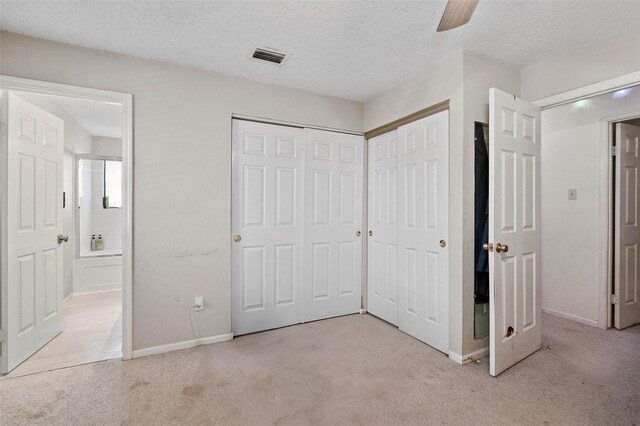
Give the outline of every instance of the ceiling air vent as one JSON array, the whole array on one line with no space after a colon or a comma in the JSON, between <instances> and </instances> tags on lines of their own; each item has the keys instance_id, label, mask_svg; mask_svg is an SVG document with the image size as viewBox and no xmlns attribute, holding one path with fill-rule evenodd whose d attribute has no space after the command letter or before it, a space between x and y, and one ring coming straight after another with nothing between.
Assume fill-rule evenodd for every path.
<instances>
[{"instance_id":1,"label":"ceiling air vent","mask_svg":"<svg viewBox=\"0 0 640 426\"><path fill-rule=\"evenodd\" d=\"M252 57L256 59L265 61L277 64L282 64L285 58L285 54L279 52L263 49L258 47L253 54Z\"/></svg>"}]
</instances>

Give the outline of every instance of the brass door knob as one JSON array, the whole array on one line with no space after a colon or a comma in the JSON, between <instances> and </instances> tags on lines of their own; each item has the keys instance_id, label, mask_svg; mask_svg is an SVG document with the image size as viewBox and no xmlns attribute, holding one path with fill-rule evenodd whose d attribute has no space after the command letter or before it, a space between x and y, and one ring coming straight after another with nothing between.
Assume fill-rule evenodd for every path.
<instances>
[{"instance_id":1,"label":"brass door knob","mask_svg":"<svg viewBox=\"0 0 640 426\"><path fill-rule=\"evenodd\" d=\"M370 230L369 229L368 235L371 236L373 235L373 232Z\"/></svg>"},{"instance_id":2,"label":"brass door knob","mask_svg":"<svg viewBox=\"0 0 640 426\"><path fill-rule=\"evenodd\" d=\"M497 243L495 247L495 251L498 253L504 252L502 253L507 253L509 249L508 245L499 243Z\"/></svg>"},{"instance_id":3,"label":"brass door knob","mask_svg":"<svg viewBox=\"0 0 640 426\"><path fill-rule=\"evenodd\" d=\"M236 242L240 242L241 240L241 236L239 235L235 235L234 237L234 241Z\"/></svg>"},{"instance_id":4,"label":"brass door knob","mask_svg":"<svg viewBox=\"0 0 640 426\"><path fill-rule=\"evenodd\" d=\"M357 231L356 234L356 236L359 236L357 237L361 236L361 231Z\"/></svg>"},{"instance_id":5,"label":"brass door knob","mask_svg":"<svg viewBox=\"0 0 640 426\"><path fill-rule=\"evenodd\" d=\"M444 240L440 240L439 243L440 247L444 248L445 246L446 248L446 241Z\"/></svg>"},{"instance_id":6,"label":"brass door knob","mask_svg":"<svg viewBox=\"0 0 640 426\"><path fill-rule=\"evenodd\" d=\"M493 251L493 244L489 243L484 243L483 246L483 250L487 252Z\"/></svg>"}]
</instances>

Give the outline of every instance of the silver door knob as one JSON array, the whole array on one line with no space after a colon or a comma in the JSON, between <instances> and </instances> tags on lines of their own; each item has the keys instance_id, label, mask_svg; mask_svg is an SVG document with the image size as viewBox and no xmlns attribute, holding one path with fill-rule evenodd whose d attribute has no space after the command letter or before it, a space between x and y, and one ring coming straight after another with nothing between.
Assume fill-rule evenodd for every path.
<instances>
[{"instance_id":1,"label":"silver door knob","mask_svg":"<svg viewBox=\"0 0 640 426\"><path fill-rule=\"evenodd\" d=\"M361 236L361 231L357 231L356 234L356 236L359 236L357 237Z\"/></svg>"},{"instance_id":2,"label":"silver door knob","mask_svg":"<svg viewBox=\"0 0 640 426\"><path fill-rule=\"evenodd\" d=\"M239 235L235 235L234 237L234 241L236 242L240 242L241 240L241 236Z\"/></svg>"},{"instance_id":3,"label":"silver door knob","mask_svg":"<svg viewBox=\"0 0 640 426\"><path fill-rule=\"evenodd\" d=\"M373 235L373 232L370 230L369 229L368 235L371 236Z\"/></svg>"},{"instance_id":4,"label":"silver door knob","mask_svg":"<svg viewBox=\"0 0 640 426\"><path fill-rule=\"evenodd\" d=\"M58 244L62 244L64 242L68 242L69 238L68 235L58 234L57 236L57 240Z\"/></svg>"}]
</instances>

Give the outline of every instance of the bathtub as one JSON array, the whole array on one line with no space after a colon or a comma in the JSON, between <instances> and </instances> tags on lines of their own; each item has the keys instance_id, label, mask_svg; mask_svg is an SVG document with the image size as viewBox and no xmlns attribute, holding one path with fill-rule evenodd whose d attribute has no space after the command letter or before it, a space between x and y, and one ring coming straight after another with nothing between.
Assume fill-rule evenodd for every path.
<instances>
[{"instance_id":1,"label":"bathtub","mask_svg":"<svg viewBox=\"0 0 640 426\"><path fill-rule=\"evenodd\" d=\"M83 257L76 258L74 263L73 290L74 294L114 290L122 288L122 256L119 251L95 251Z\"/></svg>"}]
</instances>

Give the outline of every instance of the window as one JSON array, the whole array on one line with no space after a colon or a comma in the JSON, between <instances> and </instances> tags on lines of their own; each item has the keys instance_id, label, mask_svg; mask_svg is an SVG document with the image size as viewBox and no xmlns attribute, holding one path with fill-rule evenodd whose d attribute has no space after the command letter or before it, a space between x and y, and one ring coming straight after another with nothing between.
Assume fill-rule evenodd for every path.
<instances>
[{"instance_id":1,"label":"window","mask_svg":"<svg viewBox=\"0 0 640 426\"><path fill-rule=\"evenodd\" d=\"M121 161L105 160L104 163L104 189L103 208L122 208L122 195L121 172Z\"/></svg>"}]
</instances>

